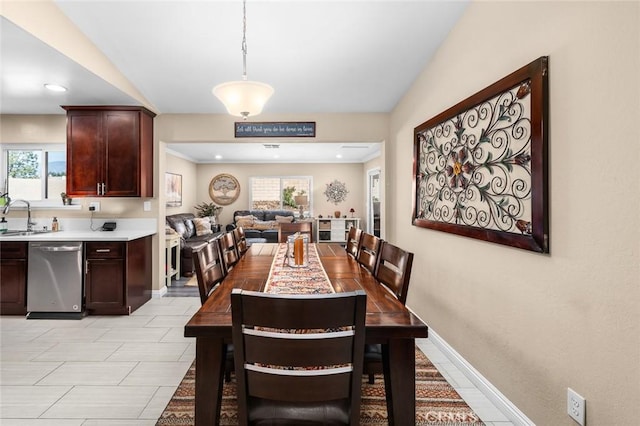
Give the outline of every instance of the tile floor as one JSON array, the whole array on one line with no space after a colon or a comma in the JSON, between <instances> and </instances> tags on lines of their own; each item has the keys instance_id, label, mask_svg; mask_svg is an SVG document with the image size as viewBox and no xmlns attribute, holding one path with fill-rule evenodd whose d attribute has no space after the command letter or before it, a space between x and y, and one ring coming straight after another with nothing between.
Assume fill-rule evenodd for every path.
<instances>
[{"instance_id":1,"label":"tile floor","mask_svg":"<svg viewBox=\"0 0 640 426\"><path fill-rule=\"evenodd\" d=\"M195 357L195 343L193 339L183 337L183 326L200 306L198 297L165 297L153 299L130 316L92 316L77 320L30 320L17 316L0 316L0 426L153 426ZM506 426L511 424L446 358L427 338L418 342L419 346L488 426Z\"/></svg>"}]
</instances>

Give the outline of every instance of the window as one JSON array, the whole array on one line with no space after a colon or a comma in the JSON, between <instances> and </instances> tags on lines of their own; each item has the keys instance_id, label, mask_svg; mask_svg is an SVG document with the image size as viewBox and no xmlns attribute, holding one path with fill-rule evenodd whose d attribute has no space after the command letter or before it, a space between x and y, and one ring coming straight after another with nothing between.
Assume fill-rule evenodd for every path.
<instances>
[{"instance_id":1,"label":"window","mask_svg":"<svg viewBox=\"0 0 640 426\"><path fill-rule=\"evenodd\" d=\"M312 195L311 193L312 183L312 177L308 176L283 176L281 177L252 177L250 180L250 208L257 210L273 210L277 209L297 211L300 207L296 204L295 197L302 195L307 196L307 205L302 206L306 216L310 216Z\"/></svg>"},{"instance_id":2,"label":"window","mask_svg":"<svg viewBox=\"0 0 640 426\"><path fill-rule=\"evenodd\" d=\"M66 190L66 153L64 145L53 144L49 145L6 145L2 147L2 175L4 179L3 193L8 192L11 199L22 199L33 201L60 200L60 194Z\"/></svg>"}]
</instances>

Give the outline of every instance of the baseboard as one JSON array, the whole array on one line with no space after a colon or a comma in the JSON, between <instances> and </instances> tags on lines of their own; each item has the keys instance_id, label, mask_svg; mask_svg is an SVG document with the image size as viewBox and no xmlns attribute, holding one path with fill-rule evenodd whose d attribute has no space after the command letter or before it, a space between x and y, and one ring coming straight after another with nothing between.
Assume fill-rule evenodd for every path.
<instances>
[{"instance_id":1,"label":"baseboard","mask_svg":"<svg viewBox=\"0 0 640 426\"><path fill-rule=\"evenodd\" d=\"M534 426L536 425L509 400L493 385L454 349L432 329L429 327L429 340L459 369L478 389L487 398L515 425L528 426Z\"/></svg>"},{"instance_id":2,"label":"baseboard","mask_svg":"<svg viewBox=\"0 0 640 426\"><path fill-rule=\"evenodd\" d=\"M168 290L165 284L158 290L152 290L152 298L160 298L164 296L168 291Z\"/></svg>"}]
</instances>

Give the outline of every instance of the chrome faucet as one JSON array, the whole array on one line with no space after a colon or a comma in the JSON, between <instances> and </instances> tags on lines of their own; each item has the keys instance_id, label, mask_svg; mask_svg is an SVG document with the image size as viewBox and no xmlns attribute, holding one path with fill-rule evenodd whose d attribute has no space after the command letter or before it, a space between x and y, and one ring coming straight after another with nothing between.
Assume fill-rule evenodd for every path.
<instances>
[{"instance_id":1,"label":"chrome faucet","mask_svg":"<svg viewBox=\"0 0 640 426\"><path fill-rule=\"evenodd\" d=\"M31 232L32 230L33 232L33 227L36 223L31 221L31 207L29 202L25 200L21 199L17 199L7 203L5 207L4 208L3 213L4 215L8 214L10 210L10 206L14 205L17 202L23 202L27 207L27 231Z\"/></svg>"}]
</instances>

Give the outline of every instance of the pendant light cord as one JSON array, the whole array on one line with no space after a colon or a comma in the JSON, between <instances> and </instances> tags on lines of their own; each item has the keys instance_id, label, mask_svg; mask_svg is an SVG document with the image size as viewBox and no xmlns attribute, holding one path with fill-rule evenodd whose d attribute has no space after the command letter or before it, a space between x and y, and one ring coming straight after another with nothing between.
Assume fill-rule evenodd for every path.
<instances>
[{"instance_id":1,"label":"pendant light cord","mask_svg":"<svg viewBox=\"0 0 640 426\"><path fill-rule=\"evenodd\" d=\"M243 0L243 37L242 41L243 63L243 80L246 81L247 79L247 74L246 67L247 69L246 60L247 51L246 34L246 0Z\"/></svg>"}]
</instances>

